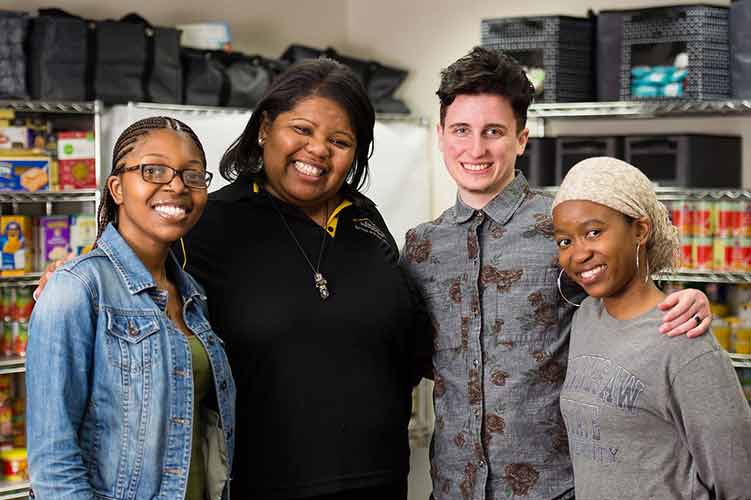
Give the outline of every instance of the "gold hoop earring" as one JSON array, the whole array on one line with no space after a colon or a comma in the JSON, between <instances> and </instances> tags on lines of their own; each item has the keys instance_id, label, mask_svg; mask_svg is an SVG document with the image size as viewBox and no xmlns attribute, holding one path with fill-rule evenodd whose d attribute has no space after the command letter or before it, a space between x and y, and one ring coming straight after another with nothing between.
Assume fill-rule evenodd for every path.
<instances>
[{"instance_id":1,"label":"gold hoop earring","mask_svg":"<svg viewBox=\"0 0 751 500\"><path fill-rule=\"evenodd\" d=\"M568 303L576 307L580 307L582 305L574 303L567 298L564 294L561 287L561 278L564 271L562 268L557 279L557 284L558 290L562 298Z\"/></svg>"}]
</instances>

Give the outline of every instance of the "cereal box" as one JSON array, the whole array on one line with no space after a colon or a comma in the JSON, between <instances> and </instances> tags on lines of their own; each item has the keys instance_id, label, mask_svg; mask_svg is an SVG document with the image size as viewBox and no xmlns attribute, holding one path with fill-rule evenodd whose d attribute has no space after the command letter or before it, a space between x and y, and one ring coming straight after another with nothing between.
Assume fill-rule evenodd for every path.
<instances>
[{"instance_id":1,"label":"cereal box","mask_svg":"<svg viewBox=\"0 0 751 500\"><path fill-rule=\"evenodd\" d=\"M70 216L70 243L71 251L78 255L84 254L90 251L96 236L97 226L95 217L92 215L81 214Z\"/></svg>"},{"instance_id":2,"label":"cereal box","mask_svg":"<svg viewBox=\"0 0 751 500\"><path fill-rule=\"evenodd\" d=\"M48 190L49 184L49 169L50 157L34 156L4 157L0 155L0 190L7 191L27 191L32 192Z\"/></svg>"},{"instance_id":3,"label":"cereal box","mask_svg":"<svg viewBox=\"0 0 751 500\"><path fill-rule=\"evenodd\" d=\"M27 149L30 145L30 132L27 127L9 126L7 127L0 127L0 149Z\"/></svg>"},{"instance_id":4,"label":"cereal box","mask_svg":"<svg viewBox=\"0 0 751 500\"><path fill-rule=\"evenodd\" d=\"M41 217L39 220L39 240L40 264L42 268L55 261L63 259L67 256L70 251L70 225L68 216L63 215L61 216L53 216Z\"/></svg>"},{"instance_id":5,"label":"cereal box","mask_svg":"<svg viewBox=\"0 0 751 500\"><path fill-rule=\"evenodd\" d=\"M1 272L3 276L16 276L21 275L32 270L33 255L33 248L31 236L31 217L20 215L12 215L10 216L0 216L0 248L2 251L2 257Z\"/></svg>"},{"instance_id":6,"label":"cereal box","mask_svg":"<svg viewBox=\"0 0 751 500\"><path fill-rule=\"evenodd\" d=\"M96 188L95 161L95 144L93 132L78 131L58 132L57 139L59 185L62 190Z\"/></svg>"}]
</instances>

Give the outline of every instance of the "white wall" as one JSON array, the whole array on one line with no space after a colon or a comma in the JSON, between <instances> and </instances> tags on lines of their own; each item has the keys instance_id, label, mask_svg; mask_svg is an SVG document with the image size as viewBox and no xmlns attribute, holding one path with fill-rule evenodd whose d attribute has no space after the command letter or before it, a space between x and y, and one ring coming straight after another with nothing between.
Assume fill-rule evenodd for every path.
<instances>
[{"instance_id":1,"label":"white wall","mask_svg":"<svg viewBox=\"0 0 751 500\"><path fill-rule=\"evenodd\" d=\"M53 6L63 8L69 12L86 18L99 20L110 18L117 19L130 12L138 12L153 24L166 26L203 21L228 21L233 35L235 48L248 53L278 57L292 40L315 46L344 46L348 35L348 0L324 0L306 1L284 0L262 1L232 0L131 0L127 2L114 2L110 0L0 0L0 9L17 10L36 14L36 9Z\"/></svg>"}]
</instances>

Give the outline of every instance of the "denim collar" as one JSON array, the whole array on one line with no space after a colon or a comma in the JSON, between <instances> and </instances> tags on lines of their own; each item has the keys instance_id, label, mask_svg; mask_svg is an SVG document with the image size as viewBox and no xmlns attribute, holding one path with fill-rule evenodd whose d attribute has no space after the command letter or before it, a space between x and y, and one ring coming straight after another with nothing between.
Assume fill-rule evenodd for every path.
<instances>
[{"instance_id":1,"label":"denim collar","mask_svg":"<svg viewBox=\"0 0 751 500\"><path fill-rule=\"evenodd\" d=\"M140 259L114 226L109 223L96 244L107 256L113 264L130 293L134 295L140 292L157 287L155 280ZM184 299L202 295L179 265L173 253L170 250L166 263L168 275L172 277L179 292Z\"/></svg>"},{"instance_id":2,"label":"denim collar","mask_svg":"<svg viewBox=\"0 0 751 500\"><path fill-rule=\"evenodd\" d=\"M497 224L504 225L513 215L524 200L529 191L529 186L527 181L522 172L516 169L514 179L508 185L480 210ZM478 210L474 209L463 202L457 192L456 202L454 207L455 223L460 224L467 222Z\"/></svg>"}]
</instances>

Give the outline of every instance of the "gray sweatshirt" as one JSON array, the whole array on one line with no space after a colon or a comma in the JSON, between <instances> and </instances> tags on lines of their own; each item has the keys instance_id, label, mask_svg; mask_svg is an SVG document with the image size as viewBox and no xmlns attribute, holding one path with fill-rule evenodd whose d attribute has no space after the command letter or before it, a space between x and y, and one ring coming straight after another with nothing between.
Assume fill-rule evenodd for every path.
<instances>
[{"instance_id":1,"label":"gray sweatshirt","mask_svg":"<svg viewBox=\"0 0 751 500\"><path fill-rule=\"evenodd\" d=\"M751 410L741 391L740 384L729 359L710 333L696 339L663 336L658 332L662 313L656 309L634 319L622 321L609 316L601 300L589 297L575 313L572 325L568 370L561 395L561 409L566 425L574 471L577 500L654 499L751 499Z\"/></svg>"}]
</instances>

